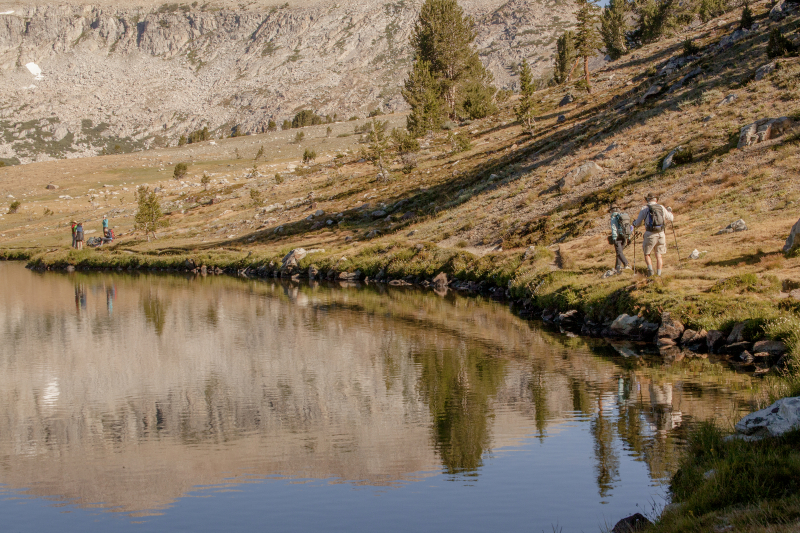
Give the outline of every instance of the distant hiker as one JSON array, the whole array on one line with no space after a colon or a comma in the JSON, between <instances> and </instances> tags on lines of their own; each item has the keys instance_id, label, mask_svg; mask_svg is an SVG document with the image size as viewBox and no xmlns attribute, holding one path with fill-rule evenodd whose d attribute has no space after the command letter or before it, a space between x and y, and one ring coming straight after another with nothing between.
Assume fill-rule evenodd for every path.
<instances>
[{"instance_id":1,"label":"distant hiker","mask_svg":"<svg viewBox=\"0 0 800 533\"><path fill-rule=\"evenodd\" d=\"M665 230L667 221L673 222L674 218L670 209L658 204L658 195L651 193L645 197L647 205L642 208L633 225L638 228L644 222L646 230L643 237L643 250L648 270L648 276L654 276L654 271L650 255L655 248L657 264L655 274L661 277L663 265L663 256L667 250Z\"/></svg>"},{"instance_id":2,"label":"distant hiker","mask_svg":"<svg viewBox=\"0 0 800 533\"><path fill-rule=\"evenodd\" d=\"M76 243L76 230L77 222L73 221L71 221L72 241L72 248L76 248L77 244Z\"/></svg>"},{"instance_id":3,"label":"distant hiker","mask_svg":"<svg viewBox=\"0 0 800 533\"><path fill-rule=\"evenodd\" d=\"M624 269L631 269L630 265L623 252L624 248L628 246L630 242L632 233L630 216L626 213L622 213L618 205L612 205L609 211L611 213L610 220L611 234L608 242L615 247L616 257L615 271L618 275Z\"/></svg>"},{"instance_id":4,"label":"distant hiker","mask_svg":"<svg viewBox=\"0 0 800 533\"><path fill-rule=\"evenodd\" d=\"M109 222L107 216L108 215L103 215L102 225L103 235L106 236L108 231L109 226Z\"/></svg>"},{"instance_id":5,"label":"distant hiker","mask_svg":"<svg viewBox=\"0 0 800 533\"><path fill-rule=\"evenodd\" d=\"M80 251L83 247L84 237L84 233L83 224L80 221L75 228L75 236L76 248Z\"/></svg>"}]
</instances>

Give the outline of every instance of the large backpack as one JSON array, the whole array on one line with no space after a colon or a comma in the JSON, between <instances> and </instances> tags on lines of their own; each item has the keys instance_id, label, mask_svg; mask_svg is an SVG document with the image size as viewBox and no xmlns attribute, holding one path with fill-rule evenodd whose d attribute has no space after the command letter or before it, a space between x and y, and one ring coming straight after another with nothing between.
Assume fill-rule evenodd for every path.
<instances>
[{"instance_id":1,"label":"large backpack","mask_svg":"<svg viewBox=\"0 0 800 533\"><path fill-rule=\"evenodd\" d=\"M632 236L631 227L631 218L629 214L625 213L620 213L617 218L618 222L618 226L621 231L621 235L622 235L628 240L630 240Z\"/></svg>"},{"instance_id":2,"label":"large backpack","mask_svg":"<svg viewBox=\"0 0 800 533\"><path fill-rule=\"evenodd\" d=\"M665 227L665 220L664 209L661 205L656 204L652 205L648 205L648 213L645 219L645 227L648 232L658 233L664 231Z\"/></svg>"}]
</instances>

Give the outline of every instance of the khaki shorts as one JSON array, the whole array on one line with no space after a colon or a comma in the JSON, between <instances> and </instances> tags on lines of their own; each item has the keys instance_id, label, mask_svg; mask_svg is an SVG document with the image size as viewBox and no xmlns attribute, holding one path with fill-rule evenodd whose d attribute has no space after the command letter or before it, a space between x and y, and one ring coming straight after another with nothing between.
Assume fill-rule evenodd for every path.
<instances>
[{"instance_id":1,"label":"khaki shorts","mask_svg":"<svg viewBox=\"0 0 800 533\"><path fill-rule=\"evenodd\" d=\"M643 251L645 255L650 255L654 248L656 253L661 255L666 254L667 250L666 239L664 232L655 233L645 232L643 236Z\"/></svg>"}]
</instances>

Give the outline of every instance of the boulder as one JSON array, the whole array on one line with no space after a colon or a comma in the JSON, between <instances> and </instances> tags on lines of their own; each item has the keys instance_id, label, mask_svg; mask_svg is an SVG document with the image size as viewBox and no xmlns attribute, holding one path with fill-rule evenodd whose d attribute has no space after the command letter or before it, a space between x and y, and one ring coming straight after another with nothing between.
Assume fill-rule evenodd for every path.
<instances>
[{"instance_id":1,"label":"boulder","mask_svg":"<svg viewBox=\"0 0 800 533\"><path fill-rule=\"evenodd\" d=\"M297 266L299 261L303 259L307 254L306 250L302 248L297 248L290 251L282 260L281 270L285 269L289 267Z\"/></svg>"},{"instance_id":2,"label":"boulder","mask_svg":"<svg viewBox=\"0 0 800 533\"><path fill-rule=\"evenodd\" d=\"M670 87L668 93L672 93L682 88L685 83L698 76L703 73L702 67L697 67L685 75L677 82Z\"/></svg>"},{"instance_id":3,"label":"boulder","mask_svg":"<svg viewBox=\"0 0 800 533\"><path fill-rule=\"evenodd\" d=\"M770 10L769 15L770 20L779 21L790 14L794 7L789 0L781 0Z\"/></svg>"},{"instance_id":4,"label":"boulder","mask_svg":"<svg viewBox=\"0 0 800 533\"><path fill-rule=\"evenodd\" d=\"M776 437L795 429L800 428L800 397L782 398L765 409L750 414L742 418L735 426L736 431L740 434L755 438Z\"/></svg>"},{"instance_id":5,"label":"boulder","mask_svg":"<svg viewBox=\"0 0 800 533\"><path fill-rule=\"evenodd\" d=\"M641 105L647 102L648 100L656 98L661 92L664 88L658 84L654 84L645 92L639 100L639 104Z\"/></svg>"},{"instance_id":6,"label":"boulder","mask_svg":"<svg viewBox=\"0 0 800 533\"><path fill-rule=\"evenodd\" d=\"M691 159L691 151L686 150L684 146L678 146L670 152L664 159L662 163L662 172L666 170L675 164L676 164L675 159L676 155L682 155L684 158L683 162L686 162L686 159Z\"/></svg>"},{"instance_id":7,"label":"boulder","mask_svg":"<svg viewBox=\"0 0 800 533\"><path fill-rule=\"evenodd\" d=\"M603 172L603 169L594 162L590 161L575 168L557 182L557 186L561 189L569 188L576 184L591 178Z\"/></svg>"},{"instance_id":8,"label":"boulder","mask_svg":"<svg viewBox=\"0 0 800 533\"><path fill-rule=\"evenodd\" d=\"M756 70L755 77L755 81L759 81L774 71L776 64L777 63L774 62L763 65Z\"/></svg>"},{"instance_id":9,"label":"boulder","mask_svg":"<svg viewBox=\"0 0 800 533\"><path fill-rule=\"evenodd\" d=\"M702 251L702 252L696 249L688 256L688 259L695 260L699 259L703 254L709 253L706 251Z\"/></svg>"},{"instance_id":10,"label":"boulder","mask_svg":"<svg viewBox=\"0 0 800 533\"><path fill-rule=\"evenodd\" d=\"M737 95L733 93L731 93L721 100L717 105L717 107L728 105L732 103L737 99Z\"/></svg>"},{"instance_id":11,"label":"boulder","mask_svg":"<svg viewBox=\"0 0 800 533\"><path fill-rule=\"evenodd\" d=\"M564 328L573 328L581 323L581 319L579 311L575 310L570 310L564 313L560 313L555 319L555 323Z\"/></svg>"},{"instance_id":12,"label":"boulder","mask_svg":"<svg viewBox=\"0 0 800 533\"><path fill-rule=\"evenodd\" d=\"M667 337L662 337L664 338L659 337L656 343L656 344L659 348L676 346L676 341L672 339Z\"/></svg>"},{"instance_id":13,"label":"boulder","mask_svg":"<svg viewBox=\"0 0 800 533\"><path fill-rule=\"evenodd\" d=\"M620 336L628 337L641 325L642 319L637 316L630 316L626 314L622 314L613 321L610 327L611 332Z\"/></svg>"},{"instance_id":14,"label":"boulder","mask_svg":"<svg viewBox=\"0 0 800 533\"><path fill-rule=\"evenodd\" d=\"M59 189L59 186L51 183L51 184L46 185L46 187L45 188L49 190L55 190Z\"/></svg>"},{"instance_id":15,"label":"boulder","mask_svg":"<svg viewBox=\"0 0 800 533\"><path fill-rule=\"evenodd\" d=\"M435 276L432 281L433 284L436 289L443 289L447 288L448 284L448 278L445 272L441 272Z\"/></svg>"},{"instance_id":16,"label":"boulder","mask_svg":"<svg viewBox=\"0 0 800 533\"><path fill-rule=\"evenodd\" d=\"M343 281L359 281L362 274L360 270L356 270L356 271L351 273L349 272L342 272L338 274L338 280Z\"/></svg>"},{"instance_id":17,"label":"boulder","mask_svg":"<svg viewBox=\"0 0 800 533\"><path fill-rule=\"evenodd\" d=\"M794 249L800 248L800 218L794 225L791 229L789 235L783 248L783 252L787 253Z\"/></svg>"},{"instance_id":18,"label":"boulder","mask_svg":"<svg viewBox=\"0 0 800 533\"><path fill-rule=\"evenodd\" d=\"M723 332L718 330L712 330L707 332L706 338L707 348L710 353L717 353L718 349L722 347L725 343L726 338Z\"/></svg>"},{"instance_id":19,"label":"boulder","mask_svg":"<svg viewBox=\"0 0 800 533\"><path fill-rule=\"evenodd\" d=\"M564 122L566 122L566 116L562 114L557 116L557 123L560 124Z\"/></svg>"},{"instance_id":20,"label":"boulder","mask_svg":"<svg viewBox=\"0 0 800 533\"><path fill-rule=\"evenodd\" d=\"M782 135L791 127L792 121L789 117L780 117L775 119L769 118L761 119L745 126L741 128L737 148L741 148L773 139Z\"/></svg>"},{"instance_id":21,"label":"boulder","mask_svg":"<svg viewBox=\"0 0 800 533\"><path fill-rule=\"evenodd\" d=\"M736 362L744 364L752 364L755 359L753 355L747 350L743 350L739 355L735 357Z\"/></svg>"},{"instance_id":22,"label":"boulder","mask_svg":"<svg viewBox=\"0 0 800 533\"><path fill-rule=\"evenodd\" d=\"M785 343L780 341L768 340L763 340L756 342L753 346L753 353L766 353L774 357L778 357L786 353L788 349Z\"/></svg>"},{"instance_id":23,"label":"boulder","mask_svg":"<svg viewBox=\"0 0 800 533\"><path fill-rule=\"evenodd\" d=\"M652 525L651 521L638 512L617 522L611 531L611 533L635 533L644 532L646 528Z\"/></svg>"},{"instance_id":24,"label":"boulder","mask_svg":"<svg viewBox=\"0 0 800 533\"><path fill-rule=\"evenodd\" d=\"M559 103L559 107L561 107L569 104L573 102L575 98L570 94L566 94Z\"/></svg>"},{"instance_id":25,"label":"boulder","mask_svg":"<svg viewBox=\"0 0 800 533\"><path fill-rule=\"evenodd\" d=\"M736 323L733 328L731 332L728 336L726 340L727 344L731 344L741 342L745 340L743 336L744 330L750 322L748 319L747 321Z\"/></svg>"},{"instance_id":26,"label":"boulder","mask_svg":"<svg viewBox=\"0 0 800 533\"><path fill-rule=\"evenodd\" d=\"M699 331L695 331L690 329L686 329L681 338L681 344L688 349L694 352L704 352L707 348L707 339L708 333L704 328Z\"/></svg>"},{"instance_id":27,"label":"boulder","mask_svg":"<svg viewBox=\"0 0 800 533\"><path fill-rule=\"evenodd\" d=\"M669 313L662 313L662 321L657 334L659 341L663 339L669 339L674 344L677 339L681 338L685 329L684 325L678 320L672 318Z\"/></svg>"},{"instance_id":28,"label":"boulder","mask_svg":"<svg viewBox=\"0 0 800 533\"><path fill-rule=\"evenodd\" d=\"M747 231L748 227L743 219L738 219L716 233L718 235L732 233L736 232Z\"/></svg>"},{"instance_id":29,"label":"boulder","mask_svg":"<svg viewBox=\"0 0 800 533\"><path fill-rule=\"evenodd\" d=\"M386 216L387 215L386 211L382 210L377 210L373 212L372 211L371 216L374 218L381 218Z\"/></svg>"},{"instance_id":30,"label":"boulder","mask_svg":"<svg viewBox=\"0 0 800 533\"><path fill-rule=\"evenodd\" d=\"M317 278L319 276L319 272L318 268L314 265L311 265L308 270L308 275L309 279L313 280Z\"/></svg>"}]
</instances>

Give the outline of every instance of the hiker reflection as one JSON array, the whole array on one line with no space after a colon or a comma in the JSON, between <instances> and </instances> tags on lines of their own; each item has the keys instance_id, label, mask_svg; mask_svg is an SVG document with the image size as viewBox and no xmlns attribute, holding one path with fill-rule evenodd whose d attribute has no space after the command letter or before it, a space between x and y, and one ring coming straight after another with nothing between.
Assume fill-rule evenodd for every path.
<instances>
[{"instance_id":1,"label":"hiker reflection","mask_svg":"<svg viewBox=\"0 0 800 533\"><path fill-rule=\"evenodd\" d=\"M113 312L113 303L116 298L116 289L114 285L110 285L112 286L106 288L106 297L108 314L111 315Z\"/></svg>"},{"instance_id":2,"label":"hiker reflection","mask_svg":"<svg viewBox=\"0 0 800 533\"><path fill-rule=\"evenodd\" d=\"M650 399L653 415L652 428L659 436L664 437L670 431L679 425L682 419L681 412L674 412L673 403L673 385L670 383L659 385L652 382L649 386Z\"/></svg>"},{"instance_id":3,"label":"hiker reflection","mask_svg":"<svg viewBox=\"0 0 800 533\"><path fill-rule=\"evenodd\" d=\"M75 299L76 311L85 310L87 307L87 301L86 288L84 284L80 283L75 285Z\"/></svg>"}]
</instances>

